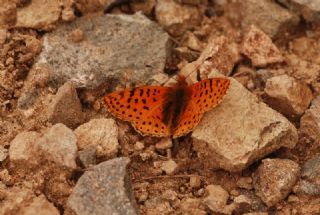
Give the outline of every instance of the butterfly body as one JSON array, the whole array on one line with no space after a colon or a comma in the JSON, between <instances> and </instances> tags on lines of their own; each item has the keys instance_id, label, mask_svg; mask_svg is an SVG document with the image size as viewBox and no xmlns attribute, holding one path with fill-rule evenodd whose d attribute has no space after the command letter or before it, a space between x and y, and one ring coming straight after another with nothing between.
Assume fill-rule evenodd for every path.
<instances>
[{"instance_id":1,"label":"butterfly body","mask_svg":"<svg viewBox=\"0 0 320 215\"><path fill-rule=\"evenodd\" d=\"M184 77L180 77L175 85L167 87L159 86L147 86L124 90L107 94L104 98L104 102L109 112L121 119L130 122L137 131L144 135L149 135L161 137L170 136L175 138L187 134L198 124L204 113L218 104L226 93L230 83L229 79L223 78L216 78L204 80L192 85L188 86Z\"/></svg>"}]
</instances>

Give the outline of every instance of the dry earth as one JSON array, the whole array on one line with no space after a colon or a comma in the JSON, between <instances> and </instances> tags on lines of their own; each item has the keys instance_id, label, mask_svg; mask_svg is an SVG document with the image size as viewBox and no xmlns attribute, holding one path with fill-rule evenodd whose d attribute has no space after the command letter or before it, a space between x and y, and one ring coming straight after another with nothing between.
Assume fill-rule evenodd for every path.
<instances>
[{"instance_id":1,"label":"dry earth","mask_svg":"<svg viewBox=\"0 0 320 215\"><path fill-rule=\"evenodd\" d=\"M258 215L268 214L320 214L320 2L303 0L93 0L0 0L0 211L0 215L19 214L77 214L236 214ZM130 124L114 118L105 109L101 100L106 93L127 87L146 85L167 85L174 82L177 74L186 76L189 83L216 76L228 76L231 81L230 89L220 105L205 114L198 126L189 134L179 139L144 137L137 133Z\"/></svg>"}]
</instances>

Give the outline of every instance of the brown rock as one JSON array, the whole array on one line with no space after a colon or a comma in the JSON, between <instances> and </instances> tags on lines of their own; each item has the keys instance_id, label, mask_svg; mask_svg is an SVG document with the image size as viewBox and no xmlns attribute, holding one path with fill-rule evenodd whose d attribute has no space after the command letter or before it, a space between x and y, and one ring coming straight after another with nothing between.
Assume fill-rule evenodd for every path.
<instances>
[{"instance_id":1,"label":"brown rock","mask_svg":"<svg viewBox=\"0 0 320 215\"><path fill-rule=\"evenodd\" d=\"M155 148L159 150L169 149L173 146L171 138L165 138L161 139L157 144L156 142Z\"/></svg>"},{"instance_id":2,"label":"brown rock","mask_svg":"<svg viewBox=\"0 0 320 215\"><path fill-rule=\"evenodd\" d=\"M37 141L39 149L44 158L54 162L60 166L69 168L74 169L77 167L75 162L77 153L76 137L72 130L64 125L59 123L54 125L45 132L41 138Z\"/></svg>"},{"instance_id":3,"label":"brown rock","mask_svg":"<svg viewBox=\"0 0 320 215\"><path fill-rule=\"evenodd\" d=\"M239 23L243 29L247 28L253 24L262 30L271 37L273 37L282 33L293 26L297 25L299 22L299 18L297 15L290 13L290 11L282 7L273 1L271 0L237 0L237 3L233 9L228 15L232 17L236 23L241 19L241 23Z\"/></svg>"},{"instance_id":4,"label":"brown rock","mask_svg":"<svg viewBox=\"0 0 320 215\"><path fill-rule=\"evenodd\" d=\"M30 204L21 209L20 208L19 214L28 215L40 214L43 215L58 215L60 214L57 208L55 208L53 204L48 201L44 195L40 195L40 196L33 198Z\"/></svg>"},{"instance_id":5,"label":"brown rock","mask_svg":"<svg viewBox=\"0 0 320 215\"><path fill-rule=\"evenodd\" d=\"M174 160L170 160L162 162L161 167L161 168L167 175L171 175L175 173L177 171L178 165Z\"/></svg>"},{"instance_id":6,"label":"brown rock","mask_svg":"<svg viewBox=\"0 0 320 215\"><path fill-rule=\"evenodd\" d=\"M313 101L311 106L305 113L301 118L300 123L300 130L299 128L300 133L304 135L305 137L314 141L317 143L320 143L320 96L317 96Z\"/></svg>"},{"instance_id":7,"label":"brown rock","mask_svg":"<svg viewBox=\"0 0 320 215\"><path fill-rule=\"evenodd\" d=\"M32 0L31 3L24 7L18 8L17 15L17 21L15 26L17 27L32 28L42 30L49 30L53 29L60 16L61 11L60 2L59 0Z\"/></svg>"},{"instance_id":8,"label":"brown rock","mask_svg":"<svg viewBox=\"0 0 320 215\"><path fill-rule=\"evenodd\" d=\"M272 107L273 109L277 110L286 116L290 118L294 118L302 115L309 105L312 100L313 96L311 91L309 87L305 84L297 81L293 78L287 75L276 76L271 78L267 80L266 84L265 91L266 96L265 97L266 103Z\"/></svg>"},{"instance_id":9,"label":"brown rock","mask_svg":"<svg viewBox=\"0 0 320 215\"><path fill-rule=\"evenodd\" d=\"M88 122L80 126L74 131L76 136L78 140L77 144L80 150L91 148L95 148L96 152L98 158L112 158L116 157L119 149L118 134L118 128L115 121L112 119L93 119Z\"/></svg>"},{"instance_id":10,"label":"brown rock","mask_svg":"<svg viewBox=\"0 0 320 215\"><path fill-rule=\"evenodd\" d=\"M67 82L61 87L59 89L48 109L48 118L50 122L54 124L57 123L62 123L66 125L71 128L74 128L83 122L84 118L84 116L79 98L78 98L76 90L74 86L71 82Z\"/></svg>"},{"instance_id":11,"label":"brown rock","mask_svg":"<svg viewBox=\"0 0 320 215\"><path fill-rule=\"evenodd\" d=\"M8 150L2 145L0 145L0 162L2 162L7 158L8 154Z\"/></svg>"},{"instance_id":12,"label":"brown rock","mask_svg":"<svg viewBox=\"0 0 320 215\"><path fill-rule=\"evenodd\" d=\"M184 198L180 201L182 202L179 205L179 209L182 210L177 213L181 212L181 214L194 214L201 215L205 215L208 213L205 211L206 210L201 208L201 201L200 199L192 198Z\"/></svg>"},{"instance_id":13,"label":"brown rock","mask_svg":"<svg viewBox=\"0 0 320 215\"><path fill-rule=\"evenodd\" d=\"M14 1L10 0L0 0L0 28L6 28L14 26L14 25L16 21L16 4Z\"/></svg>"},{"instance_id":14,"label":"brown rock","mask_svg":"<svg viewBox=\"0 0 320 215\"><path fill-rule=\"evenodd\" d=\"M271 38L262 31L253 25L251 25L249 30L244 37L243 43L242 45L241 52L249 58L251 59L253 65L258 67L262 67L268 65L266 64L278 63L282 62L284 59L282 55L278 49L272 42Z\"/></svg>"},{"instance_id":15,"label":"brown rock","mask_svg":"<svg viewBox=\"0 0 320 215\"><path fill-rule=\"evenodd\" d=\"M264 159L258 169L255 173L253 179L254 183L254 187L257 195L262 199L262 201L270 207L274 205L287 197L294 185L297 181L299 177L300 169L299 165L293 161L286 159Z\"/></svg>"},{"instance_id":16,"label":"brown rock","mask_svg":"<svg viewBox=\"0 0 320 215\"><path fill-rule=\"evenodd\" d=\"M183 5L171 0L159 0L156 5L155 10L156 19L158 20L159 24L172 34L177 36L183 34L187 30L199 25L201 21L202 17L199 8L189 5Z\"/></svg>"},{"instance_id":17,"label":"brown rock","mask_svg":"<svg viewBox=\"0 0 320 215\"><path fill-rule=\"evenodd\" d=\"M261 102L253 95L248 91L239 83L232 78L230 87L222 102L212 110L206 113L198 125L194 130L191 136L193 140L193 146L196 151L199 158L204 161L205 166L216 168L222 168L231 171L240 171L255 161L276 150L282 147L294 147L298 139L297 130L285 117L270 108L265 104Z\"/></svg>"},{"instance_id":18,"label":"brown rock","mask_svg":"<svg viewBox=\"0 0 320 215\"><path fill-rule=\"evenodd\" d=\"M11 141L10 146L9 153L10 161L13 162L20 162L25 164L26 163L37 164L38 161L36 153L38 152L37 143L38 140L40 136L41 135L36 132L31 131L29 132L24 132L20 133Z\"/></svg>"}]
</instances>

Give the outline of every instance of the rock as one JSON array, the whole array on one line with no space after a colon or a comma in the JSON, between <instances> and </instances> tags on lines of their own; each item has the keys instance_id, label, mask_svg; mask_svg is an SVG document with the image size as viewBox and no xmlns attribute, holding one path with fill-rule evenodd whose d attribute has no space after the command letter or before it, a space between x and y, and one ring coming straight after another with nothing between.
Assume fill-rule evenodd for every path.
<instances>
[{"instance_id":1,"label":"rock","mask_svg":"<svg viewBox=\"0 0 320 215\"><path fill-rule=\"evenodd\" d=\"M197 60L198 56L199 58L199 53L195 51L190 50L188 47L177 47L175 48L174 49L175 53L179 56L179 58L185 59L186 61L191 62Z\"/></svg>"},{"instance_id":2,"label":"rock","mask_svg":"<svg viewBox=\"0 0 320 215\"><path fill-rule=\"evenodd\" d=\"M236 183L239 188L241 188L249 190L253 189L252 182L252 178L250 177L242 177L238 179Z\"/></svg>"},{"instance_id":3,"label":"rock","mask_svg":"<svg viewBox=\"0 0 320 215\"><path fill-rule=\"evenodd\" d=\"M80 126L74 131L76 136L78 140L77 144L79 149L81 150L89 148L93 148L96 150L96 154L98 158L112 158L116 157L119 149L118 134L118 128L115 121L112 119L93 119L88 122Z\"/></svg>"},{"instance_id":4,"label":"rock","mask_svg":"<svg viewBox=\"0 0 320 215\"><path fill-rule=\"evenodd\" d=\"M198 176L191 176L190 179L189 183L191 188L196 188L196 189L200 187L201 185L201 178Z\"/></svg>"},{"instance_id":5,"label":"rock","mask_svg":"<svg viewBox=\"0 0 320 215\"><path fill-rule=\"evenodd\" d=\"M90 148L86 148L78 152L78 157L82 165L87 168L88 167L96 164L96 149L92 147L88 147Z\"/></svg>"},{"instance_id":6,"label":"rock","mask_svg":"<svg viewBox=\"0 0 320 215\"><path fill-rule=\"evenodd\" d=\"M134 146L134 149L138 151L140 151L144 149L145 147L144 143L139 141L137 141Z\"/></svg>"},{"instance_id":7,"label":"rock","mask_svg":"<svg viewBox=\"0 0 320 215\"><path fill-rule=\"evenodd\" d=\"M293 161L286 159L264 159L258 169L254 174L253 181L254 188L257 194L268 207L270 207L274 205L280 201L286 198L291 191L298 179L300 171L299 165Z\"/></svg>"},{"instance_id":8,"label":"rock","mask_svg":"<svg viewBox=\"0 0 320 215\"><path fill-rule=\"evenodd\" d=\"M40 30L50 30L54 28L56 23L59 19L61 11L60 2L59 0L53 0L49 1L45 0L32 0L27 6L18 8L17 11L17 21L15 27L28 28L32 28Z\"/></svg>"},{"instance_id":9,"label":"rock","mask_svg":"<svg viewBox=\"0 0 320 215\"><path fill-rule=\"evenodd\" d=\"M148 214L171 214L175 212L174 207L173 209L169 202L169 201L164 200L160 197L157 197L149 199L144 203L146 210L147 208Z\"/></svg>"},{"instance_id":10,"label":"rock","mask_svg":"<svg viewBox=\"0 0 320 215\"><path fill-rule=\"evenodd\" d=\"M177 171L178 165L174 160L170 160L162 162L161 169L168 175L172 175Z\"/></svg>"},{"instance_id":11,"label":"rock","mask_svg":"<svg viewBox=\"0 0 320 215\"><path fill-rule=\"evenodd\" d=\"M313 97L312 93L310 89L306 84L298 82L293 78L289 76L284 74L285 75L276 76L271 78L267 80L265 90L265 95L266 93L265 99L266 103L274 109L277 110L286 116L290 118L295 118L301 116L308 107Z\"/></svg>"},{"instance_id":12,"label":"rock","mask_svg":"<svg viewBox=\"0 0 320 215\"><path fill-rule=\"evenodd\" d=\"M17 135L11 142L10 144L9 153L10 161L13 162L19 162L24 164L28 163L29 164L37 164L39 160L39 159L36 158L39 157L35 154L38 152L38 147L37 143L40 136L40 134L36 132L32 131L28 132L22 132Z\"/></svg>"},{"instance_id":13,"label":"rock","mask_svg":"<svg viewBox=\"0 0 320 215\"><path fill-rule=\"evenodd\" d=\"M320 195L320 156L318 155L311 159L306 162L303 166L301 172L301 178L299 182L295 188L295 193L301 193L309 195L317 196Z\"/></svg>"},{"instance_id":14,"label":"rock","mask_svg":"<svg viewBox=\"0 0 320 215\"><path fill-rule=\"evenodd\" d=\"M183 198L181 201L180 205L179 203L179 209L182 210L177 212L183 214L190 214L205 215L208 213L204 210L206 209L201 209L201 201L200 199L192 198Z\"/></svg>"},{"instance_id":15,"label":"rock","mask_svg":"<svg viewBox=\"0 0 320 215\"><path fill-rule=\"evenodd\" d=\"M38 141L38 145L39 149L44 157L45 158L56 163L56 164L73 169L77 168L75 163L77 152L77 139L75 135L71 129L60 123L54 125L46 131L43 135Z\"/></svg>"},{"instance_id":16,"label":"rock","mask_svg":"<svg viewBox=\"0 0 320 215\"><path fill-rule=\"evenodd\" d=\"M258 159L263 157L281 147L286 147L293 148L298 140L297 130L288 120L279 113L273 110L259 100L234 79L230 78L231 82L229 90L221 103L212 110L206 113L198 125L194 130L191 136L193 140L193 149L197 152L197 156L203 161L205 166L209 168L222 168L231 171L239 171L244 169Z\"/></svg>"},{"instance_id":17,"label":"rock","mask_svg":"<svg viewBox=\"0 0 320 215\"><path fill-rule=\"evenodd\" d=\"M306 110L304 115L301 117L300 122L300 128L299 130L302 135L310 140L314 141L316 143L320 143L320 96L317 96L313 101L310 108Z\"/></svg>"},{"instance_id":18,"label":"rock","mask_svg":"<svg viewBox=\"0 0 320 215\"><path fill-rule=\"evenodd\" d=\"M30 204L21 209L20 210L19 214L28 215L40 214L45 215L58 215L60 214L57 208L55 208L53 204L48 201L44 195L40 195L40 196L33 198Z\"/></svg>"},{"instance_id":19,"label":"rock","mask_svg":"<svg viewBox=\"0 0 320 215\"><path fill-rule=\"evenodd\" d=\"M173 145L172 142L171 138L165 138L161 139L157 144L156 142L155 148L158 150L163 150L172 148Z\"/></svg>"},{"instance_id":20,"label":"rock","mask_svg":"<svg viewBox=\"0 0 320 215\"><path fill-rule=\"evenodd\" d=\"M235 64L241 59L239 51L236 43L223 36L214 38L209 41L202 52L199 58L195 61L184 66L181 70L179 74L189 78L191 81L196 82L197 80L197 70L199 71L202 79L205 79L209 77L211 73L219 72L225 75L229 75L232 71Z\"/></svg>"},{"instance_id":21,"label":"rock","mask_svg":"<svg viewBox=\"0 0 320 215\"><path fill-rule=\"evenodd\" d=\"M5 199L1 201L0 215L1 214L20 214L22 213L17 213L22 206L26 203L31 201L34 197L34 195L32 191L23 187L19 187L15 186L13 187L4 189L4 191ZM0 182L0 189L2 188Z\"/></svg>"},{"instance_id":22,"label":"rock","mask_svg":"<svg viewBox=\"0 0 320 215\"><path fill-rule=\"evenodd\" d=\"M77 93L75 88L71 82L66 82L63 86L59 88L57 92L49 106L47 115L50 122L54 124L58 123L62 123L71 128L74 128L80 124L84 121L84 116L79 98L78 99Z\"/></svg>"},{"instance_id":23,"label":"rock","mask_svg":"<svg viewBox=\"0 0 320 215\"><path fill-rule=\"evenodd\" d=\"M160 26L151 21L141 14L133 15L108 15L93 17L82 17L71 23L59 26L55 31L44 36L43 49L38 59L32 68L47 67L50 72L50 82L54 87L58 87L70 80L77 87L96 88L103 84L107 83L110 90L119 85L126 86L129 80L131 84L145 84L151 82L153 76L164 69L167 57L170 53L170 42L168 34L163 31ZM82 30L85 37L83 41L75 43L66 38L76 29Z\"/></svg>"},{"instance_id":24,"label":"rock","mask_svg":"<svg viewBox=\"0 0 320 215\"><path fill-rule=\"evenodd\" d=\"M129 162L129 158L118 158L103 162L95 166L89 171L87 171L81 176L67 202L68 210L77 215L102 214L118 214L127 214L125 215L133 214L137 214L135 207L136 204L132 195L131 185L126 168L126 167Z\"/></svg>"},{"instance_id":25,"label":"rock","mask_svg":"<svg viewBox=\"0 0 320 215\"><path fill-rule=\"evenodd\" d=\"M0 0L0 28L6 28L14 26L14 25L16 21L16 4L14 1L8 0Z\"/></svg>"},{"instance_id":26,"label":"rock","mask_svg":"<svg viewBox=\"0 0 320 215\"><path fill-rule=\"evenodd\" d=\"M320 4L318 1L302 0L280 0L279 2L289 8L293 11L297 13L298 15L302 15L304 19L310 22L319 22L320 20Z\"/></svg>"},{"instance_id":27,"label":"rock","mask_svg":"<svg viewBox=\"0 0 320 215\"><path fill-rule=\"evenodd\" d=\"M108 12L110 10L114 7L123 3L125 3L128 1L126 0L90 0L89 2L85 0L79 0L75 2L77 9L83 13L91 13L93 12L104 11Z\"/></svg>"},{"instance_id":28,"label":"rock","mask_svg":"<svg viewBox=\"0 0 320 215\"><path fill-rule=\"evenodd\" d=\"M182 35L186 31L195 27L196 26L200 25L202 18L200 10L196 7L191 5L186 5L180 4L174 1L168 0L161 0L157 2L155 9L155 14L156 18L160 25L164 27L167 31L176 36Z\"/></svg>"},{"instance_id":29,"label":"rock","mask_svg":"<svg viewBox=\"0 0 320 215\"><path fill-rule=\"evenodd\" d=\"M8 155L8 151L4 146L0 145L0 162L2 162L6 159Z\"/></svg>"},{"instance_id":30,"label":"rock","mask_svg":"<svg viewBox=\"0 0 320 215\"><path fill-rule=\"evenodd\" d=\"M208 185L206 188L206 190L208 194L208 196L203 199L203 204L204 204L209 207L211 211L218 213L229 214L231 214L234 209L233 205L227 205L227 201L229 197L229 195L227 191L223 189L220 185Z\"/></svg>"},{"instance_id":31,"label":"rock","mask_svg":"<svg viewBox=\"0 0 320 215\"><path fill-rule=\"evenodd\" d=\"M239 22L239 18L242 21L239 23L243 29L247 28L253 24L263 31L271 37L274 37L286 31L299 23L299 17L296 15L291 13L286 9L277 4L273 1L269 0L237 0L237 3L229 16L233 16L234 22ZM238 14L236 16L233 14ZM269 12L272 11L272 13Z\"/></svg>"},{"instance_id":32,"label":"rock","mask_svg":"<svg viewBox=\"0 0 320 215\"><path fill-rule=\"evenodd\" d=\"M249 30L244 37L242 45L241 52L249 58L254 66L259 67L263 67L269 64L278 63L283 62L284 59L282 55L278 49L272 42L271 38L262 31L253 25L251 25Z\"/></svg>"}]
</instances>

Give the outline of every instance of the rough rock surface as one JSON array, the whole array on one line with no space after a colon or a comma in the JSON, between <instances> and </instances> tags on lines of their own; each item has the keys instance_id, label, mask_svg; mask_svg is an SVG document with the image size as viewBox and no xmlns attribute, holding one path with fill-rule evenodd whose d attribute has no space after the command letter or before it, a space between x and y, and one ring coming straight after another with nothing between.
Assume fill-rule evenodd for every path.
<instances>
[{"instance_id":1,"label":"rough rock surface","mask_svg":"<svg viewBox=\"0 0 320 215\"><path fill-rule=\"evenodd\" d=\"M159 24L163 26L169 32L174 35L181 35L187 30L191 28L200 24L202 18L200 12L198 8L191 5L184 4L180 4L175 1L167 0L158 0L156 6L155 11L156 19L158 20Z\"/></svg>"},{"instance_id":2,"label":"rough rock surface","mask_svg":"<svg viewBox=\"0 0 320 215\"><path fill-rule=\"evenodd\" d=\"M242 47L241 52L249 58L251 59L253 65L258 67L262 67L268 65L266 64L278 63L282 62L284 59L282 55L278 49L272 42L271 38L262 31L253 25L251 25L249 30L244 37L243 43Z\"/></svg>"},{"instance_id":3,"label":"rough rock surface","mask_svg":"<svg viewBox=\"0 0 320 215\"><path fill-rule=\"evenodd\" d=\"M73 169L76 168L76 163L75 163L77 151L77 139L73 131L64 125L60 123L58 123L49 128L38 141L38 145L39 149L45 158L54 162L61 166L68 167Z\"/></svg>"},{"instance_id":4,"label":"rough rock surface","mask_svg":"<svg viewBox=\"0 0 320 215\"><path fill-rule=\"evenodd\" d=\"M11 141L9 151L9 155L11 162L20 162L24 163L29 162L35 163L37 162L35 158L37 151L37 142L40 136L41 135L36 132L31 131L29 132L24 132L20 133Z\"/></svg>"},{"instance_id":5,"label":"rough rock surface","mask_svg":"<svg viewBox=\"0 0 320 215\"><path fill-rule=\"evenodd\" d=\"M78 141L77 143L79 150L87 149L90 148L94 148L96 152L97 158L113 158L117 155L119 147L118 136L118 128L115 121L112 119L93 119L88 122L78 127L74 132L77 137Z\"/></svg>"},{"instance_id":6,"label":"rough rock surface","mask_svg":"<svg viewBox=\"0 0 320 215\"><path fill-rule=\"evenodd\" d=\"M273 37L282 33L292 26L297 25L299 21L299 17L297 15L290 13L290 11L282 7L273 1L271 0L237 0L237 4L235 9L238 15L241 10L240 16L242 20L241 23L242 28L246 28L253 24L261 29L271 37Z\"/></svg>"},{"instance_id":7,"label":"rough rock surface","mask_svg":"<svg viewBox=\"0 0 320 215\"><path fill-rule=\"evenodd\" d=\"M309 109L305 111L305 114L301 117L300 122L300 127L299 132L309 139L316 142L316 143L320 143L320 96L317 96L313 101L311 106Z\"/></svg>"},{"instance_id":8,"label":"rough rock surface","mask_svg":"<svg viewBox=\"0 0 320 215\"><path fill-rule=\"evenodd\" d=\"M83 122L84 118L84 115L82 111L82 107L75 88L71 82L67 82L62 86L58 89L58 91L54 97L48 108L48 121L54 124L58 123L62 123L71 128L74 128Z\"/></svg>"},{"instance_id":9,"label":"rough rock surface","mask_svg":"<svg viewBox=\"0 0 320 215\"><path fill-rule=\"evenodd\" d=\"M265 89L266 97L265 99L267 104L271 106L273 109L277 110L283 114L290 118L294 118L298 116L301 116L308 107L313 97L312 93L309 87L305 84L297 81L293 78L289 76L284 74L284 75L275 76L267 80Z\"/></svg>"},{"instance_id":10,"label":"rough rock surface","mask_svg":"<svg viewBox=\"0 0 320 215\"><path fill-rule=\"evenodd\" d=\"M129 81L133 84L141 83L142 80L151 81L153 75L157 74L164 69L166 59L170 42L168 34L163 31L159 26L140 14L133 15L106 15L98 17L82 17L67 25L61 25L53 32L44 37L43 49L34 67L35 68L43 66L48 67L50 72L50 81L59 87L67 81L72 81L76 87L85 87L92 88L97 87L103 83L108 83L110 88L114 87L119 84L125 85ZM83 30L84 40L80 42L72 42L68 35L76 29Z\"/></svg>"},{"instance_id":11,"label":"rough rock surface","mask_svg":"<svg viewBox=\"0 0 320 215\"><path fill-rule=\"evenodd\" d=\"M319 1L309 0L279 0L279 2L280 2L288 7L299 15L302 15L305 20L312 22L312 21L319 22L320 22L320 3Z\"/></svg>"},{"instance_id":12,"label":"rough rock surface","mask_svg":"<svg viewBox=\"0 0 320 215\"><path fill-rule=\"evenodd\" d=\"M17 9L17 21L15 26L17 27L32 28L42 30L49 30L53 28L55 23L59 20L60 15L61 11L60 2L59 0L32 0L27 6L23 7Z\"/></svg>"},{"instance_id":13,"label":"rough rock surface","mask_svg":"<svg viewBox=\"0 0 320 215\"><path fill-rule=\"evenodd\" d=\"M16 4L14 1L8 0L1 0L0 3L0 28L6 28L10 27L14 25L16 21Z\"/></svg>"},{"instance_id":14,"label":"rough rock surface","mask_svg":"<svg viewBox=\"0 0 320 215\"><path fill-rule=\"evenodd\" d=\"M53 204L49 202L48 201L44 195L41 195L32 199L31 203L20 209L19 214L28 215L40 214L43 215L58 215L60 214L57 208L55 208Z\"/></svg>"},{"instance_id":15,"label":"rough rock surface","mask_svg":"<svg viewBox=\"0 0 320 215\"><path fill-rule=\"evenodd\" d=\"M231 171L239 171L245 168L253 162L282 147L286 147L293 148L298 140L297 130L288 120L279 113L273 110L263 103L258 101L258 99L248 91L239 83L231 78L231 84L226 96L218 106L205 114L199 124L192 133L193 145L199 157L204 160L206 165L213 167L222 168Z\"/></svg>"},{"instance_id":16,"label":"rough rock surface","mask_svg":"<svg viewBox=\"0 0 320 215\"><path fill-rule=\"evenodd\" d=\"M4 161L7 157L8 155L8 151L4 146L0 145L0 162Z\"/></svg>"},{"instance_id":17,"label":"rough rock surface","mask_svg":"<svg viewBox=\"0 0 320 215\"><path fill-rule=\"evenodd\" d=\"M68 200L68 206L71 211L77 215L87 215L91 214L102 215L107 213L117 215L123 214L127 215L131 214L136 215L135 203L131 192L131 185L126 171L126 167L129 161L127 158L117 158L99 164L88 171L86 171L78 181L73 191Z\"/></svg>"},{"instance_id":18,"label":"rough rock surface","mask_svg":"<svg viewBox=\"0 0 320 215\"><path fill-rule=\"evenodd\" d=\"M286 159L264 159L258 169L255 173L253 178L254 186L256 193L262 200L266 204L270 207L274 205L280 201L286 198L297 181L299 177L300 169L299 165L293 161Z\"/></svg>"}]
</instances>

